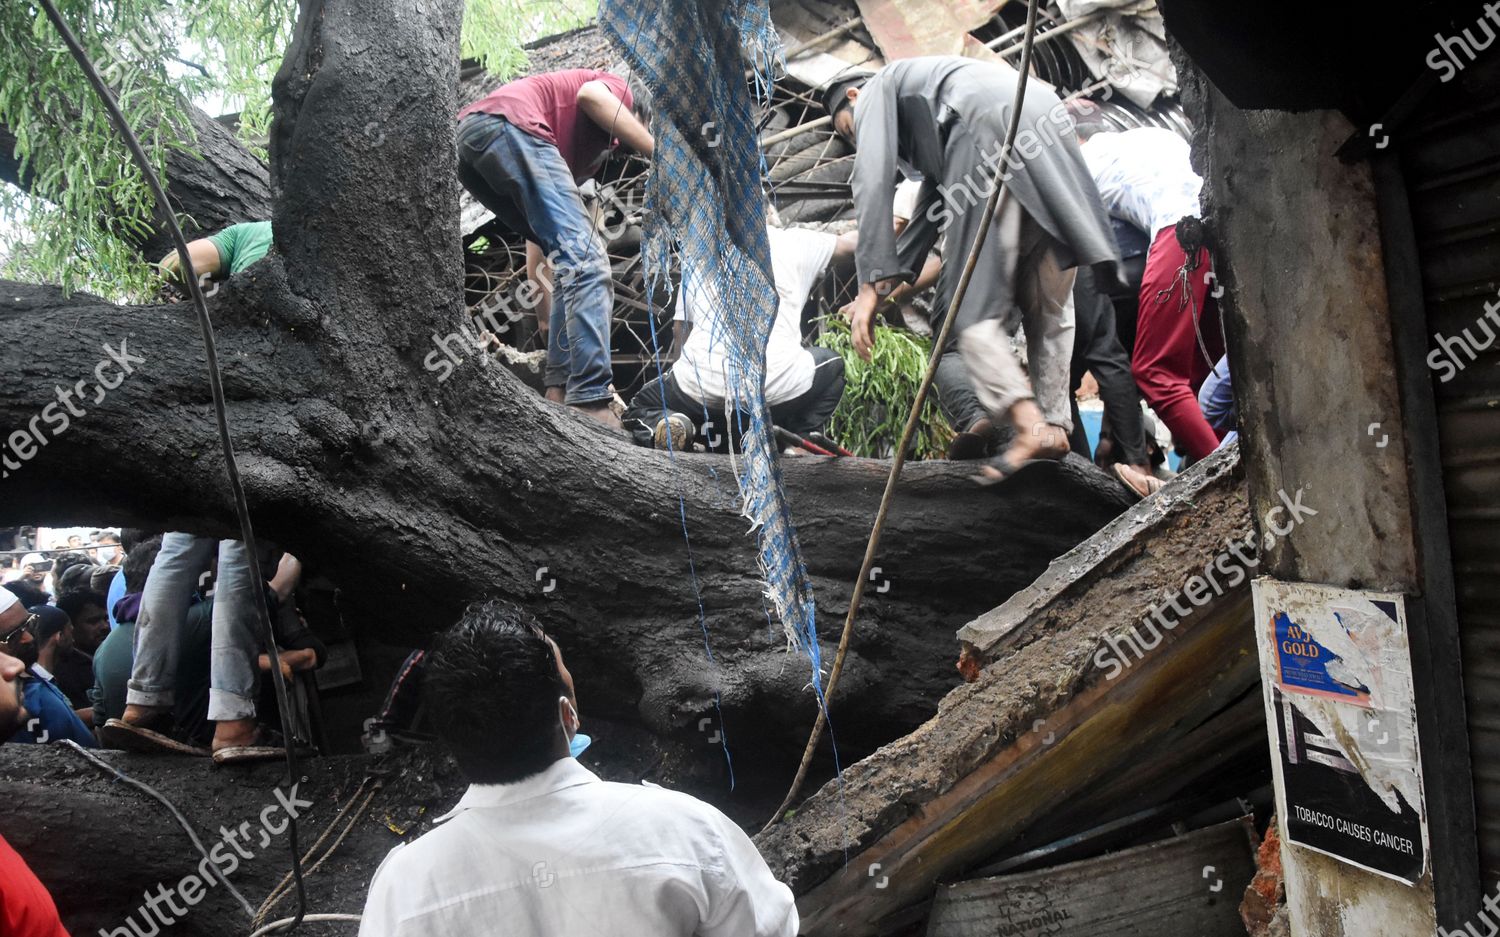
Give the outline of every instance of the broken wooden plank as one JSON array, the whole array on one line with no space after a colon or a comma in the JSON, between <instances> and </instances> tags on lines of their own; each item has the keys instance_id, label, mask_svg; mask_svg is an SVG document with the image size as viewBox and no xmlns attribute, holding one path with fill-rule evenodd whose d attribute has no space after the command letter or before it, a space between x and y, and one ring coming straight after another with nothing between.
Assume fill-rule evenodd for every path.
<instances>
[{"instance_id":1,"label":"broken wooden plank","mask_svg":"<svg viewBox=\"0 0 1500 937\"><path fill-rule=\"evenodd\" d=\"M859 0L858 4L865 27L887 61L925 55L964 55L970 32L988 22L1007 0L954 0L948 3L937 0Z\"/></svg>"},{"instance_id":2,"label":"broken wooden plank","mask_svg":"<svg viewBox=\"0 0 1500 937\"><path fill-rule=\"evenodd\" d=\"M936 882L981 865L1024 837L1042 830L1053 839L1094 826L1114 807L1118 816L1166 801L1222 771L1242 771L1243 759L1263 757L1264 731L1247 731L1254 723L1259 678L1246 576L1150 637L1136 629L1160 601L1174 596L1234 538L1244 538L1250 523L1236 452L1230 450L1202 462L1175 484L1190 496L1158 506L1149 501L1131 510L1141 540L1126 544L1109 528L1053 568L1022 601L1031 603L1028 615L1011 623L975 682L949 693L933 720L856 764L756 839L763 853L798 896L806 935L846 933L881 934L921 919ZM1109 665L1116 650L1126 658L1117 667ZM1138 659L1127 652L1147 643Z\"/></svg>"},{"instance_id":3,"label":"broken wooden plank","mask_svg":"<svg viewBox=\"0 0 1500 937\"><path fill-rule=\"evenodd\" d=\"M1035 628L1049 624L1043 609L1107 582L1126 566L1137 561L1154 539L1178 525L1191 522L1198 511L1198 501L1205 492L1223 485L1226 477L1239 471L1238 448L1230 447L1210 457L1153 496L1124 513L1086 541L1054 560L1039 578L998 607L977 617L957 631L964 655L977 668L1029 638L1028 626Z\"/></svg>"},{"instance_id":4,"label":"broken wooden plank","mask_svg":"<svg viewBox=\"0 0 1500 937\"><path fill-rule=\"evenodd\" d=\"M1220 824L1177 837L1094 858L1025 873L972 880L939 887L926 933L930 937L1127 937L1155 937L1162 934L1222 935L1244 931L1238 913L1238 901L1254 874L1255 831L1249 817Z\"/></svg>"}]
</instances>

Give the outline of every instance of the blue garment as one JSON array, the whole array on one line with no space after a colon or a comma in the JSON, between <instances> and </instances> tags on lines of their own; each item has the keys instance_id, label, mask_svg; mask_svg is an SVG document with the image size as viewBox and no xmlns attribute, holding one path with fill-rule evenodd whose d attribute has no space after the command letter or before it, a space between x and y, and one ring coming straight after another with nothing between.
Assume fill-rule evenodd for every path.
<instances>
[{"instance_id":1,"label":"blue garment","mask_svg":"<svg viewBox=\"0 0 1500 937\"><path fill-rule=\"evenodd\" d=\"M581 732L577 732L570 741L570 756L576 759L582 755L591 745L592 741L590 736Z\"/></svg>"},{"instance_id":2,"label":"blue garment","mask_svg":"<svg viewBox=\"0 0 1500 937\"><path fill-rule=\"evenodd\" d=\"M566 387L567 404L584 404L610 400L612 375L609 343L612 306L611 271L603 244L597 239L573 177L558 148L491 114L469 114L458 129L459 178L468 191L495 214L501 225L540 245L554 270L545 385Z\"/></svg>"},{"instance_id":3,"label":"blue garment","mask_svg":"<svg viewBox=\"0 0 1500 937\"><path fill-rule=\"evenodd\" d=\"M111 631L120 625L115 613L115 604L126 595L126 588L125 577L122 570L112 578L106 597L106 605Z\"/></svg>"},{"instance_id":4,"label":"blue garment","mask_svg":"<svg viewBox=\"0 0 1500 937\"><path fill-rule=\"evenodd\" d=\"M10 742L20 744L52 742L62 739L69 739L86 748L94 748L98 746L95 737L74 712L66 696L52 682L38 678L28 672L23 678L24 705L27 712L26 724L11 737Z\"/></svg>"},{"instance_id":5,"label":"blue garment","mask_svg":"<svg viewBox=\"0 0 1500 937\"><path fill-rule=\"evenodd\" d=\"M1198 397L1200 406L1206 419L1212 428L1222 431L1234 428L1238 422L1227 355L1221 357L1201 386Z\"/></svg>"},{"instance_id":6,"label":"blue garment","mask_svg":"<svg viewBox=\"0 0 1500 937\"><path fill-rule=\"evenodd\" d=\"M769 104L771 75L777 68L781 45L766 0L700 3L695 0L601 0L598 20L614 49L652 93L654 146L642 256L648 282L666 281L668 259L677 245L684 279L704 284L725 311L723 330L730 407L748 414L737 473L742 510L757 538L766 595L788 637L808 657L814 690L821 697L821 650L817 640L813 588L802 555L785 489L764 391L766 348L778 308L767 228L757 117ZM704 127L715 127L715 143L705 143ZM746 80L747 59L757 75L753 85Z\"/></svg>"}]
</instances>

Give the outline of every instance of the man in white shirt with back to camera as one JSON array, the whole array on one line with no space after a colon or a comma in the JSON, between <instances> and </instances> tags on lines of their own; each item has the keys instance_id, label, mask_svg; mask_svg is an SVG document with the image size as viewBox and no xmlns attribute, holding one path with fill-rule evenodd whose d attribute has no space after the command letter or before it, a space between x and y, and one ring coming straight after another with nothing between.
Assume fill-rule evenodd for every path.
<instances>
[{"instance_id":1,"label":"man in white shirt with back to camera","mask_svg":"<svg viewBox=\"0 0 1500 937\"><path fill-rule=\"evenodd\" d=\"M773 424L802 436L823 430L842 397L845 381L843 359L832 350L802 345L801 316L809 296L833 259L853 256L857 240L852 233L840 236L810 229L767 227L778 307L766 349L765 396ZM682 452L695 437L701 437L711 450L728 438L725 398L729 380L729 364L722 339L724 307L710 286L687 278L680 293L678 317L690 328L679 358L663 377L647 383L633 398L622 420L641 444L673 449Z\"/></svg>"},{"instance_id":2,"label":"man in white shirt with back to camera","mask_svg":"<svg viewBox=\"0 0 1500 937\"><path fill-rule=\"evenodd\" d=\"M574 758L582 742L573 681L557 645L526 612L508 603L493 601L470 606L458 624L440 637L430 658L423 688L424 703L471 786L459 802L428 834L392 849L371 882L359 932L362 937L469 937L480 934L538 937L795 937L800 923L790 890L776 880L746 834L715 808L692 797L660 788L602 781Z\"/></svg>"}]
</instances>

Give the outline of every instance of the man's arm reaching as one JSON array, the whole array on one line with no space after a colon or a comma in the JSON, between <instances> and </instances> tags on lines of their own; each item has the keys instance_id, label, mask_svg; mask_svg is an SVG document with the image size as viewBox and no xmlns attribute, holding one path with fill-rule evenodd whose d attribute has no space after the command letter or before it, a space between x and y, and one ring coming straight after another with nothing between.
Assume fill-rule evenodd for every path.
<instances>
[{"instance_id":1,"label":"man's arm reaching","mask_svg":"<svg viewBox=\"0 0 1500 937\"><path fill-rule=\"evenodd\" d=\"M586 116L612 136L634 151L648 157L654 154L654 140L647 129L621 100L615 96L607 84L598 80L583 83L577 95L577 103Z\"/></svg>"},{"instance_id":2,"label":"man's arm reaching","mask_svg":"<svg viewBox=\"0 0 1500 937\"><path fill-rule=\"evenodd\" d=\"M220 271L221 259L218 247L207 237L188 242L188 253L193 267L200 279L203 275L216 276ZM158 265L160 273L164 278L171 280L180 280L180 259L178 253L174 250L162 258Z\"/></svg>"}]
</instances>

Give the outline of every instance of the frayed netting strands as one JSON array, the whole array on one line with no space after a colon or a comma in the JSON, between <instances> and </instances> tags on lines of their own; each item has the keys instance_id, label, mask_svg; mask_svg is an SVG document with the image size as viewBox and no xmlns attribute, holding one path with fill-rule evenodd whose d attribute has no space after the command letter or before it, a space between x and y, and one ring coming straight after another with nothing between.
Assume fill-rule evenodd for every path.
<instances>
[{"instance_id":1,"label":"frayed netting strands","mask_svg":"<svg viewBox=\"0 0 1500 937\"><path fill-rule=\"evenodd\" d=\"M779 59L780 45L765 0L606 0L600 7L600 23L617 50L653 94L655 153L649 185L644 262L649 277L666 283L672 249L676 247L684 281L700 287L720 305L720 340L728 358L726 413L743 429L742 452L734 466L743 510L756 536L767 595L791 643L808 656L817 688L820 666L813 597L785 494L763 390L766 345L778 303L772 277L762 184L764 164L757 142L755 106L769 104L772 69ZM754 72L754 95L745 80L747 58Z\"/></svg>"}]
</instances>

